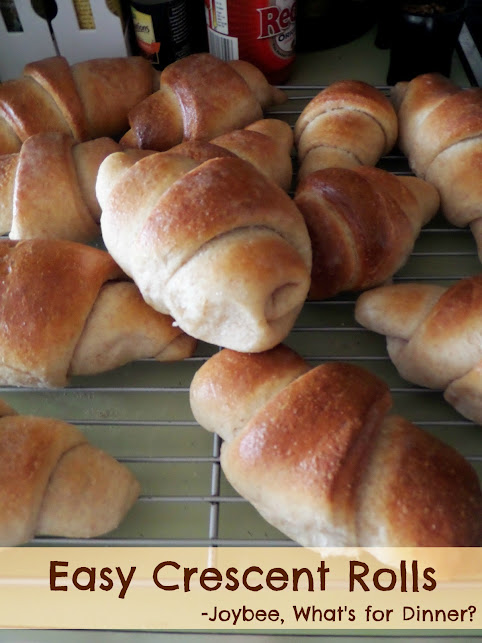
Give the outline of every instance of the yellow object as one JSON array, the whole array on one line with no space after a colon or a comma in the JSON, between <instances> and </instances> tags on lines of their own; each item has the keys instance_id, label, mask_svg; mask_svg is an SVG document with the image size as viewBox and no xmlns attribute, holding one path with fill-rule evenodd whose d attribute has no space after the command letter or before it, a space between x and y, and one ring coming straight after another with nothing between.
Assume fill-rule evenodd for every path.
<instances>
[{"instance_id":1,"label":"yellow object","mask_svg":"<svg viewBox=\"0 0 482 643\"><path fill-rule=\"evenodd\" d=\"M122 17L122 11L121 7L120 0L106 0L106 3L110 11L116 15L120 17Z\"/></svg>"},{"instance_id":2,"label":"yellow object","mask_svg":"<svg viewBox=\"0 0 482 643\"><path fill-rule=\"evenodd\" d=\"M79 27L81 29L95 29L96 27L90 0L73 0L75 10ZM115 15L122 19L123 18L120 0L105 0L108 9Z\"/></svg>"},{"instance_id":3,"label":"yellow object","mask_svg":"<svg viewBox=\"0 0 482 643\"><path fill-rule=\"evenodd\" d=\"M74 0L74 8L76 13L78 24L80 29L95 29L95 23L90 3L90 0Z\"/></svg>"}]
</instances>

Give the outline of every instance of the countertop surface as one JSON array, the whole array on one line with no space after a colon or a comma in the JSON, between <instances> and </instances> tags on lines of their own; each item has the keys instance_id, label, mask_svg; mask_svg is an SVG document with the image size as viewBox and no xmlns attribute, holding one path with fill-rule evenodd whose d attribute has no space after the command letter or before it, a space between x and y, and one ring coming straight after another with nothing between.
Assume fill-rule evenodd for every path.
<instances>
[{"instance_id":1,"label":"countertop surface","mask_svg":"<svg viewBox=\"0 0 482 643\"><path fill-rule=\"evenodd\" d=\"M295 62L293 70L287 84L292 85L326 85L339 80L350 78L364 81L374 85L386 85L386 78L389 64L390 52L386 49L380 49L375 46L376 28L373 28L357 39L349 43L333 48L319 51L298 53ZM459 57L454 53L451 74L452 80L463 87L470 84Z\"/></svg>"}]
</instances>

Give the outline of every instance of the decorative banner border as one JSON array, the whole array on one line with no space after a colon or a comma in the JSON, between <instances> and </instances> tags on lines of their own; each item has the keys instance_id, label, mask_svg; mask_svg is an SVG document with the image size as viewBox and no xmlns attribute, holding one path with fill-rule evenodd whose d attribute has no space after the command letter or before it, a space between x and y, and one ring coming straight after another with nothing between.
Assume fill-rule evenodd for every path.
<instances>
[{"instance_id":1,"label":"decorative banner border","mask_svg":"<svg viewBox=\"0 0 482 643\"><path fill-rule=\"evenodd\" d=\"M118 547L23 547L0 549L0 628L199 630L259 631L392 629L401 630L482 630L482 548L435 549L331 549L311 550L295 547L266 548Z\"/></svg>"}]
</instances>

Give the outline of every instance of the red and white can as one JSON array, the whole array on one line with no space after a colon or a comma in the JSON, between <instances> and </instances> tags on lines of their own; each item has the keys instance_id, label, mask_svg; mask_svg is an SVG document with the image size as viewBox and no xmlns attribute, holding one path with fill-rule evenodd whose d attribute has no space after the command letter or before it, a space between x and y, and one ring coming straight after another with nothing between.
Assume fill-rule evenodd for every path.
<instances>
[{"instance_id":1,"label":"red and white can","mask_svg":"<svg viewBox=\"0 0 482 643\"><path fill-rule=\"evenodd\" d=\"M210 53L224 60L242 59L254 64L263 72L271 83L278 84L285 82L288 78L295 58L296 28L296 0L205 0L206 18Z\"/></svg>"}]
</instances>

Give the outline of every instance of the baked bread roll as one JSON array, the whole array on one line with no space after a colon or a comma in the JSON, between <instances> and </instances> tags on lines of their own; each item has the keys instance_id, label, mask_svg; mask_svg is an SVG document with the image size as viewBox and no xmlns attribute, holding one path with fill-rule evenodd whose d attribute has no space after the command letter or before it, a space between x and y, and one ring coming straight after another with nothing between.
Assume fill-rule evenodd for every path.
<instances>
[{"instance_id":1,"label":"baked bread roll","mask_svg":"<svg viewBox=\"0 0 482 643\"><path fill-rule=\"evenodd\" d=\"M233 157L220 157L201 162L170 152L147 154L141 150L131 150L126 153L113 153L100 166L97 183L97 195L102 208L101 229L107 250L138 286L146 302L158 311L171 315L186 333L204 341L242 351L261 351L276 345L290 331L303 304L309 287L311 260L311 244L302 215L286 192L262 175L249 162Z\"/></svg>"},{"instance_id":2,"label":"baked bread roll","mask_svg":"<svg viewBox=\"0 0 482 643\"><path fill-rule=\"evenodd\" d=\"M411 283L386 286L362 294L356 304L355 315L358 322L370 330L387 336L387 350L400 375L408 381L424 387L443 390L445 399L467 418L482 425L482 274L460 280L448 288L433 284Z\"/></svg>"},{"instance_id":3,"label":"baked bread roll","mask_svg":"<svg viewBox=\"0 0 482 643\"><path fill-rule=\"evenodd\" d=\"M19 151L22 143L30 136L42 132L56 131L70 135L78 142L103 136L118 137L128 129L127 113L132 107L158 88L158 75L147 60L141 57L111 58L100 58L77 63L70 66L65 58L58 56L35 61L26 65L20 79L6 81L0 85L0 154L7 154Z\"/></svg>"},{"instance_id":4,"label":"baked bread roll","mask_svg":"<svg viewBox=\"0 0 482 643\"><path fill-rule=\"evenodd\" d=\"M476 473L465 459L453 449L400 416L388 415L392 403L389 389L379 378L362 368L344 363L326 363L312 369L287 347L279 346L268 352L252 355L223 350L211 357L196 373L191 384L190 399L194 417L204 427L222 435L221 466L231 485L256 508L263 517L290 538L307 547L367 547L480 546L482 536L482 494Z\"/></svg>"},{"instance_id":5,"label":"baked bread roll","mask_svg":"<svg viewBox=\"0 0 482 643\"><path fill-rule=\"evenodd\" d=\"M208 142L192 139L170 148L169 152L179 153L194 159L200 162L221 156L236 156L250 162L262 173L286 190L291 187L293 172L291 153L293 148L293 132L289 124L281 120L264 118L249 125L243 129L230 131L215 138ZM126 136L123 140L123 148L129 149Z\"/></svg>"},{"instance_id":6,"label":"baked bread roll","mask_svg":"<svg viewBox=\"0 0 482 643\"><path fill-rule=\"evenodd\" d=\"M470 226L478 246L479 256L482 260L482 88L461 89L442 75L432 73L419 76L409 82L398 82L392 90L392 98L397 110L399 122L399 147L407 157L411 168L415 174L434 184L440 192L442 211L450 222L459 227Z\"/></svg>"},{"instance_id":7,"label":"baked bread roll","mask_svg":"<svg viewBox=\"0 0 482 643\"><path fill-rule=\"evenodd\" d=\"M397 138L398 127L396 113L389 99L376 88L362 81L344 80L333 83L310 100L295 123L295 141L298 153L300 180L313 171L329 167L353 168L362 165L376 165L381 156L388 153L394 146Z\"/></svg>"},{"instance_id":8,"label":"baked bread roll","mask_svg":"<svg viewBox=\"0 0 482 643\"><path fill-rule=\"evenodd\" d=\"M73 426L58 420L17 414L2 401L0 405L0 543L2 547L19 545L27 542L37 535L43 535L79 538L90 538L100 536L116 528L137 499L140 489L139 483L128 469L105 452L89 444L83 434Z\"/></svg>"},{"instance_id":9,"label":"baked bread roll","mask_svg":"<svg viewBox=\"0 0 482 643\"><path fill-rule=\"evenodd\" d=\"M70 376L99 373L122 365L134 359L153 357L162 361L182 359L193 353L195 341L174 326L171 318L158 313L145 304L136 286L128 281L108 253L85 245L63 240L33 240L16 242L3 238L0 243L0 382L4 385L39 387L60 387L66 385Z\"/></svg>"},{"instance_id":10,"label":"baked bread roll","mask_svg":"<svg viewBox=\"0 0 482 643\"><path fill-rule=\"evenodd\" d=\"M167 66L160 74L160 89L136 105L129 113L130 129L120 142L129 147L164 151L186 140L201 140L208 141L231 130L240 129L262 117L264 108L284 102L287 98L283 91L269 84L262 72L250 63L240 60L225 62L208 53L199 53L183 58Z\"/></svg>"},{"instance_id":11,"label":"baked bread roll","mask_svg":"<svg viewBox=\"0 0 482 643\"><path fill-rule=\"evenodd\" d=\"M50 238L67 239L82 242L90 241L100 234L100 208L94 191L99 166L108 155L121 149L111 138L104 137L76 144L70 135L54 132L32 135L23 145L19 153L0 156L0 234L10 233L11 239Z\"/></svg>"},{"instance_id":12,"label":"baked bread roll","mask_svg":"<svg viewBox=\"0 0 482 643\"><path fill-rule=\"evenodd\" d=\"M434 216L439 206L438 193L433 186L415 177L397 176L375 167L361 167L353 169L328 168L311 173L299 182L295 194L295 202L304 216L312 242L313 258L309 299L324 299L345 291L360 291L382 283L394 275L409 257L422 226Z\"/></svg>"}]
</instances>

